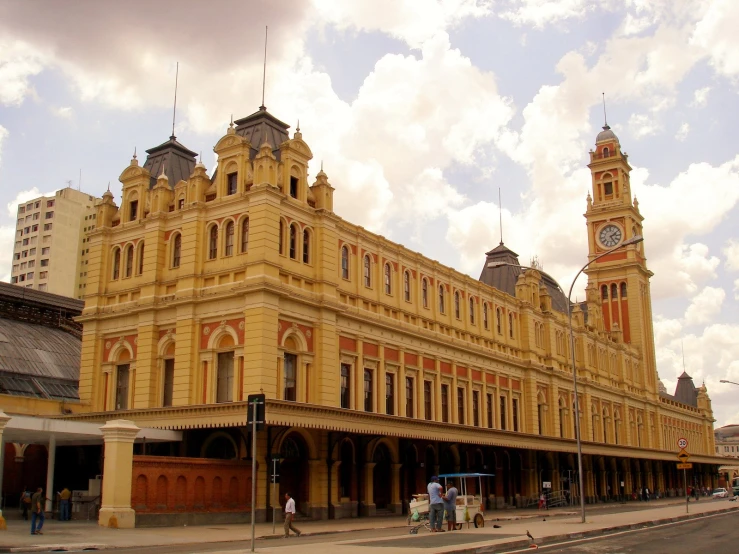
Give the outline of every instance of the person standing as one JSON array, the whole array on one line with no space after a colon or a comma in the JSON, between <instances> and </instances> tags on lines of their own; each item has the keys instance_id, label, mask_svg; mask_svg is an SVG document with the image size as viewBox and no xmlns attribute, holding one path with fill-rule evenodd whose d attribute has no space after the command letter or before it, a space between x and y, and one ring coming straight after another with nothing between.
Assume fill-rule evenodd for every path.
<instances>
[{"instance_id":1,"label":"person standing","mask_svg":"<svg viewBox=\"0 0 739 554\"><path fill-rule=\"evenodd\" d=\"M284 497L286 501L285 508L284 531L284 538L289 538L291 529L298 537L301 535L301 531L293 526L292 522L296 513L295 502L290 493L286 493Z\"/></svg>"},{"instance_id":2,"label":"person standing","mask_svg":"<svg viewBox=\"0 0 739 554\"><path fill-rule=\"evenodd\" d=\"M70 505L71 491L66 487L59 493L60 503L60 515L59 517L60 521L70 521Z\"/></svg>"},{"instance_id":3,"label":"person standing","mask_svg":"<svg viewBox=\"0 0 739 554\"><path fill-rule=\"evenodd\" d=\"M431 476L431 482L428 484L427 489L429 496L429 512L431 532L445 532L442 528L442 523L444 506L442 496L443 490L441 484L440 486L438 476Z\"/></svg>"},{"instance_id":4,"label":"person standing","mask_svg":"<svg viewBox=\"0 0 739 554\"><path fill-rule=\"evenodd\" d=\"M32 497L31 503L32 507L31 522L31 535L39 535L43 534L41 530L43 526L45 517L44 512L45 496L41 487L38 487L36 492Z\"/></svg>"},{"instance_id":5,"label":"person standing","mask_svg":"<svg viewBox=\"0 0 739 554\"><path fill-rule=\"evenodd\" d=\"M28 487L24 487L20 499L20 503L22 512L22 516L25 521L29 521L28 520L29 509L31 509L32 497L31 493L28 489Z\"/></svg>"},{"instance_id":6,"label":"person standing","mask_svg":"<svg viewBox=\"0 0 739 554\"><path fill-rule=\"evenodd\" d=\"M447 484L447 489L446 494L442 497L447 519L447 531L454 531L456 524L456 499L458 495L458 490L454 485L454 481L450 480Z\"/></svg>"}]
</instances>

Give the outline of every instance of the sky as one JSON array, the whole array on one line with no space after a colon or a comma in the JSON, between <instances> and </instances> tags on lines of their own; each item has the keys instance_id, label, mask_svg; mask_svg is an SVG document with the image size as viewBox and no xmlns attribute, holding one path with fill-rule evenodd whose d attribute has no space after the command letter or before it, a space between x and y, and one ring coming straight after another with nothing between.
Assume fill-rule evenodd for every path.
<instances>
[{"instance_id":1,"label":"sky","mask_svg":"<svg viewBox=\"0 0 739 554\"><path fill-rule=\"evenodd\" d=\"M17 203L70 185L99 196L108 188L119 198L119 176L133 155L166 141L172 132L174 81L179 62L175 133L179 141L201 155L210 172L216 163L212 149L231 119L250 115L261 105L265 29L268 25L265 103L270 112L293 127L298 123L313 152L312 178L322 162L335 191L336 214L472 276L479 277L485 253L501 241L500 212L504 242L527 265L534 256L565 288L588 258L584 214L590 182L587 156L604 121L603 92L608 119L633 167L631 185L644 217L644 247L650 267L658 373L670 393L684 367L698 385L706 382L718 426L739 422L738 387L719 383L720 378L739 382L739 115L739 2L732 0L312 0L251 1L133 0L128 2L5 0L0 4L0 280L9 281ZM583 297L584 280L575 289Z\"/></svg>"}]
</instances>

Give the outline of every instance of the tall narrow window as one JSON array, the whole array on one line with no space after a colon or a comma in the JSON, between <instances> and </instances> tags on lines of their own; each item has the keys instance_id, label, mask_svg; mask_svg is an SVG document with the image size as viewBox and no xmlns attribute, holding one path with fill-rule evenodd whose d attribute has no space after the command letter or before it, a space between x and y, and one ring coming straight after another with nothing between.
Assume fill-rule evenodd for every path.
<instances>
[{"instance_id":1,"label":"tall narrow window","mask_svg":"<svg viewBox=\"0 0 739 554\"><path fill-rule=\"evenodd\" d=\"M217 357L218 368L217 369L216 400L219 403L233 401L234 367L234 352L220 352Z\"/></svg>"},{"instance_id":2,"label":"tall narrow window","mask_svg":"<svg viewBox=\"0 0 739 554\"><path fill-rule=\"evenodd\" d=\"M509 311L508 318L509 330L509 334L510 338L514 338L514 321L513 314Z\"/></svg>"},{"instance_id":3,"label":"tall narrow window","mask_svg":"<svg viewBox=\"0 0 739 554\"><path fill-rule=\"evenodd\" d=\"M603 150L603 157L606 158L610 156L610 152L608 147L604 147Z\"/></svg>"},{"instance_id":4,"label":"tall narrow window","mask_svg":"<svg viewBox=\"0 0 739 554\"><path fill-rule=\"evenodd\" d=\"M124 410L128 409L128 401L129 379L130 365L128 364L117 365L115 409L118 410Z\"/></svg>"},{"instance_id":5,"label":"tall narrow window","mask_svg":"<svg viewBox=\"0 0 739 554\"><path fill-rule=\"evenodd\" d=\"M483 321L484 329L487 330L489 326L488 315L488 308L487 303L483 303Z\"/></svg>"},{"instance_id":6,"label":"tall narrow window","mask_svg":"<svg viewBox=\"0 0 739 554\"><path fill-rule=\"evenodd\" d=\"M460 295L458 291L455 291L454 294L455 313L455 317L460 320Z\"/></svg>"},{"instance_id":7,"label":"tall narrow window","mask_svg":"<svg viewBox=\"0 0 739 554\"><path fill-rule=\"evenodd\" d=\"M497 333L502 335L501 308L496 308L496 323Z\"/></svg>"},{"instance_id":8,"label":"tall narrow window","mask_svg":"<svg viewBox=\"0 0 739 554\"><path fill-rule=\"evenodd\" d=\"M627 286L626 282L622 282L620 285L620 289L621 297L622 299L627 298Z\"/></svg>"},{"instance_id":9,"label":"tall narrow window","mask_svg":"<svg viewBox=\"0 0 739 554\"><path fill-rule=\"evenodd\" d=\"M368 412L373 412L373 375L371 370L365 368L364 373L364 410Z\"/></svg>"},{"instance_id":10,"label":"tall narrow window","mask_svg":"<svg viewBox=\"0 0 739 554\"><path fill-rule=\"evenodd\" d=\"M428 282L425 278L423 279L422 280L422 303L424 308L428 308Z\"/></svg>"},{"instance_id":11,"label":"tall narrow window","mask_svg":"<svg viewBox=\"0 0 739 554\"><path fill-rule=\"evenodd\" d=\"M386 294L390 295L392 291L391 282L391 268L389 263L386 263L384 267L384 286Z\"/></svg>"},{"instance_id":12,"label":"tall narrow window","mask_svg":"<svg viewBox=\"0 0 739 554\"><path fill-rule=\"evenodd\" d=\"M350 408L350 393L351 389L350 387L351 381L350 377L351 369L351 365L342 363L340 369L340 404L341 408L348 409Z\"/></svg>"},{"instance_id":13,"label":"tall narrow window","mask_svg":"<svg viewBox=\"0 0 739 554\"><path fill-rule=\"evenodd\" d=\"M177 268L180 266L181 252L181 243L182 241L181 236L179 233L175 235L173 243L172 266L173 268Z\"/></svg>"},{"instance_id":14,"label":"tall narrow window","mask_svg":"<svg viewBox=\"0 0 739 554\"><path fill-rule=\"evenodd\" d=\"M537 405L537 409L538 429L539 435L543 435L544 433L543 425L544 423L543 419L543 415L544 405L543 404L539 404Z\"/></svg>"},{"instance_id":15,"label":"tall narrow window","mask_svg":"<svg viewBox=\"0 0 739 554\"><path fill-rule=\"evenodd\" d=\"M429 380L424 380L424 416L426 420L432 420L432 393L431 388L432 384Z\"/></svg>"},{"instance_id":16,"label":"tall narrow window","mask_svg":"<svg viewBox=\"0 0 739 554\"><path fill-rule=\"evenodd\" d=\"M445 301L445 294L444 287L443 285L439 285L439 310L442 315L445 311L445 305L444 307Z\"/></svg>"},{"instance_id":17,"label":"tall narrow window","mask_svg":"<svg viewBox=\"0 0 739 554\"><path fill-rule=\"evenodd\" d=\"M129 221L135 221L137 218L138 206L138 202L139 201L135 200L130 202L129 207ZM48 219L48 212L46 218Z\"/></svg>"},{"instance_id":18,"label":"tall narrow window","mask_svg":"<svg viewBox=\"0 0 739 554\"><path fill-rule=\"evenodd\" d=\"M473 391L472 396L473 420L473 425L477 427L481 426L480 425L479 402L479 391Z\"/></svg>"},{"instance_id":19,"label":"tall narrow window","mask_svg":"<svg viewBox=\"0 0 739 554\"><path fill-rule=\"evenodd\" d=\"M233 221L229 221L226 226L225 233L225 256L229 256L233 255L234 237L235 230Z\"/></svg>"},{"instance_id":20,"label":"tall narrow window","mask_svg":"<svg viewBox=\"0 0 739 554\"><path fill-rule=\"evenodd\" d=\"M449 384L441 384L441 400L442 418L442 422L447 423L449 422Z\"/></svg>"},{"instance_id":21,"label":"tall narrow window","mask_svg":"<svg viewBox=\"0 0 739 554\"><path fill-rule=\"evenodd\" d=\"M296 390L297 362L297 355L285 352L284 357L284 400L291 401L296 401L297 397Z\"/></svg>"},{"instance_id":22,"label":"tall narrow window","mask_svg":"<svg viewBox=\"0 0 739 554\"><path fill-rule=\"evenodd\" d=\"M565 438L565 410L564 406L560 405L559 410L559 433L561 438Z\"/></svg>"},{"instance_id":23,"label":"tall narrow window","mask_svg":"<svg viewBox=\"0 0 739 554\"><path fill-rule=\"evenodd\" d=\"M169 358L164 360L163 377L163 397L162 405L165 407L172 406L173 404L174 369L174 359Z\"/></svg>"},{"instance_id":24,"label":"tall narrow window","mask_svg":"<svg viewBox=\"0 0 739 554\"><path fill-rule=\"evenodd\" d=\"M289 233L289 255L291 259L296 259L297 253L297 226L291 223Z\"/></svg>"},{"instance_id":25,"label":"tall narrow window","mask_svg":"<svg viewBox=\"0 0 739 554\"><path fill-rule=\"evenodd\" d=\"M364 271L364 283L365 287L371 287L371 264L369 255L365 255L363 263Z\"/></svg>"},{"instance_id":26,"label":"tall narrow window","mask_svg":"<svg viewBox=\"0 0 739 554\"><path fill-rule=\"evenodd\" d=\"M290 179L290 186L289 190L290 194L291 197L296 198L298 197L298 183L299 181L297 177L291 176Z\"/></svg>"},{"instance_id":27,"label":"tall narrow window","mask_svg":"<svg viewBox=\"0 0 739 554\"><path fill-rule=\"evenodd\" d=\"M406 417L410 418L414 418L414 379L411 377L406 377L405 382L406 391L405 408L405 413Z\"/></svg>"},{"instance_id":28,"label":"tall narrow window","mask_svg":"<svg viewBox=\"0 0 739 554\"><path fill-rule=\"evenodd\" d=\"M519 423L518 419L519 415L518 406L519 402L517 398L512 398L512 417L513 431L516 432L519 430Z\"/></svg>"},{"instance_id":29,"label":"tall narrow window","mask_svg":"<svg viewBox=\"0 0 739 554\"><path fill-rule=\"evenodd\" d=\"M209 231L209 242L208 259L214 259L217 257L218 235L218 229L216 225L212 225Z\"/></svg>"},{"instance_id":30,"label":"tall narrow window","mask_svg":"<svg viewBox=\"0 0 739 554\"><path fill-rule=\"evenodd\" d=\"M386 396L386 414L390 415L394 415L394 375L387 372L386 377L385 389L386 391L385 398Z\"/></svg>"},{"instance_id":31,"label":"tall narrow window","mask_svg":"<svg viewBox=\"0 0 739 554\"><path fill-rule=\"evenodd\" d=\"M618 287L614 282L611 286L611 300L616 300L618 297Z\"/></svg>"},{"instance_id":32,"label":"tall narrow window","mask_svg":"<svg viewBox=\"0 0 739 554\"><path fill-rule=\"evenodd\" d=\"M283 244L284 240L284 224L282 220L281 219L279 223L278 246L278 250L279 254L283 254L284 252L284 248Z\"/></svg>"},{"instance_id":33,"label":"tall narrow window","mask_svg":"<svg viewBox=\"0 0 739 554\"><path fill-rule=\"evenodd\" d=\"M474 297L471 296L469 299L469 310L470 324L474 325L475 323L475 308Z\"/></svg>"},{"instance_id":34,"label":"tall narrow window","mask_svg":"<svg viewBox=\"0 0 739 554\"><path fill-rule=\"evenodd\" d=\"M247 217L243 219L241 226L241 253L245 253L248 249L249 231L249 218Z\"/></svg>"},{"instance_id":35,"label":"tall narrow window","mask_svg":"<svg viewBox=\"0 0 739 554\"><path fill-rule=\"evenodd\" d=\"M405 270L404 275L404 298L406 301L410 301L410 272Z\"/></svg>"},{"instance_id":36,"label":"tall narrow window","mask_svg":"<svg viewBox=\"0 0 739 554\"><path fill-rule=\"evenodd\" d=\"M500 426L501 430L507 430L507 400L505 396L500 396L500 406L499 410L500 418Z\"/></svg>"},{"instance_id":37,"label":"tall narrow window","mask_svg":"<svg viewBox=\"0 0 739 554\"><path fill-rule=\"evenodd\" d=\"M608 298L608 287L607 285L603 285L601 288L601 292L602 300L607 300Z\"/></svg>"},{"instance_id":38,"label":"tall narrow window","mask_svg":"<svg viewBox=\"0 0 739 554\"><path fill-rule=\"evenodd\" d=\"M121 254L121 250L118 248L116 248L113 258L113 273L112 277L115 281L119 278L120 274Z\"/></svg>"},{"instance_id":39,"label":"tall narrow window","mask_svg":"<svg viewBox=\"0 0 739 554\"><path fill-rule=\"evenodd\" d=\"M146 246L142 243L138 251L137 270L137 275L141 275L143 273L144 265L144 246Z\"/></svg>"},{"instance_id":40,"label":"tall narrow window","mask_svg":"<svg viewBox=\"0 0 739 554\"><path fill-rule=\"evenodd\" d=\"M344 245L341 250L341 264L342 278L349 279L349 251L348 246Z\"/></svg>"},{"instance_id":41,"label":"tall narrow window","mask_svg":"<svg viewBox=\"0 0 739 554\"><path fill-rule=\"evenodd\" d=\"M132 245L128 245L126 249L126 254L125 277L131 277L133 270L133 265L134 253Z\"/></svg>"},{"instance_id":42,"label":"tall narrow window","mask_svg":"<svg viewBox=\"0 0 739 554\"><path fill-rule=\"evenodd\" d=\"M227 175L227 195L234 195L237 191L237 173L231 173Z\"/></svg>"},{"instance_id":43,"label":"tall narrow window","mask_svg":"<svg viewBox=\"0 0 739 554\"><path fill-rule=\"evenodd\" d=\"M486 394L487 414L487 428L494 428L494 422L493 399L493 395L489 393Z\"/></svg>"},{"instance_id":44,"label":"tall narrow window","mask_svg":"<svg viewBox=\"0 0 739 554\"><path fill-rule=\"evenodd\" d=\"M303 253L302 251L303 258L303 263L307 264L310 263L310 233L308 229L303 229Z\"/></svg>"},{"instance_id":45,"label":"tall narrow window","mask_svg":"<svg viewBox=\"0 0 739 554\"><path fill-rule=\"evenodd\" d=\"M458 421L459 424L464 425L465 423L465 389L462 387L458 387L457 394Z\"/></svg>"}]
</instances>

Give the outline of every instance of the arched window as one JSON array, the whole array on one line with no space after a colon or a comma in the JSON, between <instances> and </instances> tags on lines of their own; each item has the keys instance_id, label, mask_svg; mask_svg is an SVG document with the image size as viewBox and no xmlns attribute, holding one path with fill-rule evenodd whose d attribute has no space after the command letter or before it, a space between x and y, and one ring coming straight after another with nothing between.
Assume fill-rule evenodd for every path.
<instances>
[{"instance_id":1,"label":"arched window","mask_svg":"<svg viewBox=\"0 0 739 554\"><path fill-rule=\"evenodd\" d=\"M133 264L134 256L133 245L129 245L126 247L125 266L125 277L131 277L133 270Z\"/></svg>"},{"instance_id":2,"label":"arched window","mask_svg":"<svg viewBox=\"0 0 739 554\"><path fill-rule=\"evenodd\" d=\"M173 242L172 257L172 267L177 269L180 265L181 251L181 234L177 233L174 238Z\"/></svg>"},{"instance_id":3,"label":"arched window","mask_svg":"<svg viewBox=\"0 0 739 554\"><path fill-rule=\"evenodd\" d=\"M217 253L218 229L217 225L211 225L209 232L209 240L208 259L214 259L217 257Z\"/></svg>"},{"instance_id":4,"label":"arched window","mask_svg":"<svg viewBox=\"0 0 739 554\"><path fill-rule=\"evenodd\" d=\"M144 243L142 242L139 247L138 252L137 266L137 270L136 274L140 276L143 272L144 262Z\"/></svg>"},{"instance_id":5,"label":"arched window","mask_svg":"<svg viewBox=\"0 0 739 554\"><path fill-rule=\"evenodd\" d=\"M406 301L410 301L410 272L405 270L404 275L404 298Z\"/></svg>"},{"instance_id":6,"label":"arched window","mask_svg":"<svg viewBox=\"0 0 739 554\"><path fill-rule=\"evenodd\" d=\"M474 297L470 296L469 301L469 308L470 322L473 326L475 323L475 310Z\"/></svg>"},{"instance_id":7,"label":"arched window","mask_svg":"<svg viewBox=\"0 0 739 554\"><path fill-rule=\"evenodd\" d=\"M487 330L489 326L488 315L488 308L487 303L483 303L483 320L484 328Z\"/></svg>"},{"instance_id":8,"label":"arched window","mask_svg":"<svg viewBox=\"0 0 739 554\"><path fill-rule=\"evenodd\" d=\"M422 303L424 308L428 308L428 282L424 277L422 280Z\"/></svg>"},{"instance_id":9,"label":"arched window","mask_svg":"<svg viewBox=\"0 0 739 554\"><path fill-rule=\"evenodd\" d=\"M509 334L510 338L514 338L513 314L509 312L508 316L509 330Z\"/></svg>"},{"instance_id":10,"label":"arched window","mask_svg":"<svg viewBox=\"0 0 739 554\"><path fill-rule=\"evenodd\" d=\"M392 291L391 282L391 268L389 263L384 264L384 283L385 293L389 295Z\"/></svg>"},{"instance_id":11,"label":"arched window","mask_svg":"<svg viewBox=\"0 0 739 554\"><path fill-rule=\"evenodd\" d=\"M242 221L241 228L241 253L245 253L248 249L249 227L249 218L247 217Z\"/></svg>"},{"instance_id":12,"label":"arched window","mask_svg":"<svg viewBox=\"0 0 739 554\"><path fill-rule=\"evenodd\" d=\"M341 250L341 266L342 278L349 279L349 251L348 246L344 245Z\"/></svg>"},{"instance_id":13,"label":"arched window","mask_svg":"<svg viewBox=\"0 0 739 554\"><path fill-rule=\"evenodd\" d=\"M289 233L289 257L292 259L296 259L297 253L297 225L291 223Z\"/></svg>"},{"instance_id":14,"label":"arched window","mask_svg":"<svg viewBox=\"0 0 739 554\"><path fill-rule=\"evenodd\" d=\"M369 255L365 255L363 260L364 280L364 285L367 287L371 287L371 263Z\"/></svg>"},{"instance_id":15,"label":"arched window","mask_svg":"<svg viewBox=\"0 0 739 554\"><path fill-rule=\"evenodd\" d=\"M627 298L627 286L626 282L622 282L620 285L620 288L621 298Z\"/></svg>"},{"instance_id":16,"label":"arched window","mask_svg":"<svg viewBox=\"0 0 739 554\"><path fill-rule=\"evenodd\" d=\"M616 284L614 282L611 286L611 298L612 300L616 300L618 297L618 288Z\"/></svg>"},{"instance_id":17,"label":"arched window","mask_svg":"<svg viewBox=\"0 0 739 554\"><path fill-rule=\"evenodd\" d=\"M282 220L280 220L279 225L278 246L278 250L279 254L283 254L284 250L283 251L284 231L284 224Z\"/></svg>"},{"instance_id":18,"label":"arched window","mask_svg":"<svg viewBox=\"0 0 739 554\"><path fill-rule=\"evenodd\" d=\"M120 276L121 252L120 248L116 248L114 252L113 259L113 266L112 279L117 280Z\"/></svg>"},{"instance_id":19,"label":"arched window","mask_svg":"<svg viewBox=\"0 0 739 554\"><path fill-rule=\"evenodd\" d=\"M458 291L455 291L454 294L455 313L455 317L460 320L460 295Z\"/></svg>"},{"instance_id":20,"label":"arched window","mask_svg":"<svg viewBox=\"0 0 739 554\"><path fill-rule=\"evenodd\" d=\"M604 147L603 150L603 157L606 158L610 156L610 151L608 147Z\"/></svg>"},{"instance_id":21,"label":"arched window","mask_svg":"<svg viewBox=\"0 0 739 554\"><path fill-rule=\"evenodd\" d=\"M602 301L603 300L607 300L608 298L608 289L607 285L603 285L601 288Z\"/></svg>"},{"instance_id":22,"label":"arched window","mask_svg":"<svg viewBox=\"0 0 739 554\"><path fill-rule=\"evenodd\" d=\"M310 232L307 228L303 230L303 263L310 264Z\"/></svg>"},{"instance_id":23,"label":"arched window","mask_svg":"<svg viewBox=\"0 0 739 554\"><path fill-rule=\"evenodd\" d=\"M233 221L229 221L226 226L225 233L225 246L224 250L225 252L224 256L229 256L233 255L234 238L235 228Z\"/></svg>"},{"instance_id":24,"label":"arched window","mask_svg":"<svg viewBox=\"0 0 739 554\"><path fill-rule=\"evenodd\" d=\"M444 313L445 311L445 294L444 285L440 283L439 288L439 309L440 313Z\"/></svg>"}]
</instances>

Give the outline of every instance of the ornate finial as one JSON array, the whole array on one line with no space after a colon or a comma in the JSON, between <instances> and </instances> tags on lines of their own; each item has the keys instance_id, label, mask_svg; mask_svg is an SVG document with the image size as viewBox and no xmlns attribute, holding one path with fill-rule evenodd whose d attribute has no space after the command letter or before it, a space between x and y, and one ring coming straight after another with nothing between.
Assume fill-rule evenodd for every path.
<instances>
[{"instance_id":1,"label":"ornate finial","mask_svg":"<svg viewBox=\"0 0 739 554\"><path fill-rule=\"evenodd\" d=\"M198 163L201 163L202 165L202 151L200 151L199 156Z\"/></svg>"},{"instance_id":2,"label":"ornate finial","mask_svg":"<svg viewBox=\"0 0 739 554\"><path fill-rule=\"evenodd\" d=\"M321 164L320 171L323 171L323 160L321 160Z\"/></svg>"},{"instance_id":3,"label":"ornate finial","mask_svg":"<svg viewBox=\"0 0 739 554\"><path fill-rule=\"evenodd\" d=\"M165 171L166 164L166 160L162 163L161 170L161 171L158 177L159 178L163 178L168 180L168 178Z\"/></svg>"},{"instance_id":4,"label":"ornate finial","mask_svg":"<svg viewBox=\"0 0 739 554\"><path fill-rule=\"evenodd\" d=\"M234 123L233 114L231 114L231 117L229 127L232 128L234 127Z\"/></svg>"},{"instance_id":5,"label":"ornate finial","mask_svg":"<svg viewBox=\"0 0 739 554\"><path fill-rule=\"evenodd\" d=\"M605 101L605 94L606 93L602 92L603 105L604 115L604 124L603 129L606 130L610 129L610 128L607 122L606 106Z\"/></svg>"},{"instance_id":6,"label":"ornate finial","mask_svg":"<svg viewBox=\"0 0 739 554\"><path fill-rule=\"evenodd\" d=\"M499 186L499 214L500 236L500 245L503 245L503 233L502 214L502 208L501 191Z\"/></svg>"},{"instance_id":7,"label":"ornate finial","mask_svg":"<svg viewBox=\"0 0 739 554\"><path fill-rule=\"evenodd\" d=\"M300 133L300 127L299 118L297 121L296 132Z\"/></svg>"},{"instance_id":8,"label":"ornate finial","mask_svg":"<svg viewBox=\"0 0 739 554\"><path fill-rule=\"evenodd\" d=\"M265 25L265 31L264 54L263 77L262 99L262 103L258 110L262 111L266 111L265 100L266 73L267 46L268 31L268 27Z\"/></svg>"},{"instance_id":9,"label":"ornate finial","mask_svg":"<svg viewBox=\"0 0 739 554\"><path fill-rule=\"evenodd\" d=\"M107 192L110 192L110 181L108 181Z\"/></svg>"},{"instance_id":10,"label":"ornate finial","mask_svg":"<svg viewBox=\"0 0 739 554\"><path fill-rule=\"evenodd\" d=\"M135 160L137 159L137 150L135 146L134 151L132 158Z\"/></svg>"},{"instance_id":11,"label":"ornate finial","mask_svg":"<svg viewBox=\"0 0 739 554\"><path fill-rule=\"evenodd\" d=\"M176 111L177 90L178 82L178 76L179 62L177 62L176 69L176 74L174 94L173 111L172 134L170 138L173 140L176 139L175 133Z\"/></svg>"}]
</instances>

